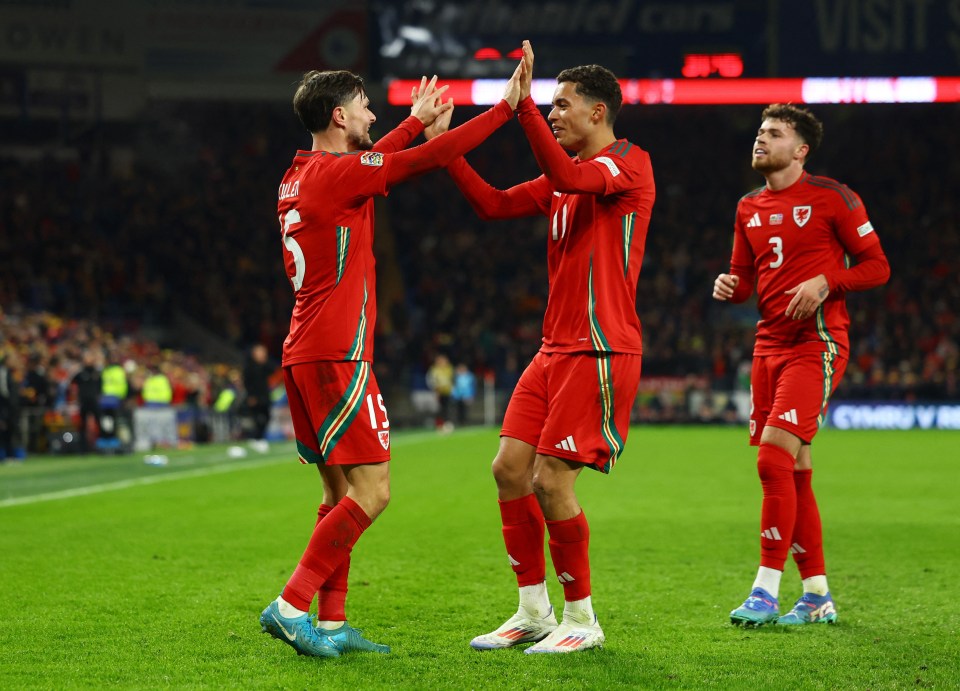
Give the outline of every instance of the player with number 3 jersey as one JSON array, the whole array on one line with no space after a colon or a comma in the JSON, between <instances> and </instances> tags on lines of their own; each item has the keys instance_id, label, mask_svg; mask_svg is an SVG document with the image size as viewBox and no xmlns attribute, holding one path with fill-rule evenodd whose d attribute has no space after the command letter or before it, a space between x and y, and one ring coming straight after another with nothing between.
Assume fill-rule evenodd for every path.
<instances>
[{"instance_id":1,"label":"player with number 3 jersey","mask_svg":"<svg viewBox=\"0 0 960 691\"><path fill-rule=\"evenodd\" d=\"M713 297L719 301L744 302L756 288L761 319L758 324L751 377L750 443L758 447L758 470L763 491L760 538L761 563L749 598L729 615L735 625L833 623L838 616L827 585L820 516L811 485L812 470L811 443L822 422L830 397L842 378L849 356L847 292L883 285L889 277L890 267L860 197L846 186L830 178L814 176L803 170L807 158L822 140L822 125L809 110L777 103L765 109L754 144L752 166L766 178L766 185L745 195L738 203L730 273L720 274L714 282ZM802 579L803 593L790 612L779 615L779 588L788 554L792 552Z\"/></svg>"}]
</instances>

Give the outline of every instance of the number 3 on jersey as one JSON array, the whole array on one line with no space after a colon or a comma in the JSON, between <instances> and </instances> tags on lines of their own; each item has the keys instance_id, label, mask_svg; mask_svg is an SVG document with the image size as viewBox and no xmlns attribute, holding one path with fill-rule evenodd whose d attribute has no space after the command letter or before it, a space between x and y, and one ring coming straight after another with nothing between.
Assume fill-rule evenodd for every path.
<instances>
[{"instance_id":1,"label":"number 3 on jersey","mask_svg":"<svg viewBox=\"0 0 960 691\"><path fill-rule=\"evenodd\" d=\"M783 255L783 245L781 237L777 236L774 236L769 239L769 243L773 245L773 252L776 257L775 261L770 261L769 268L779 268L783 263L784 258Z\"/></svg>"},{"instance_id":2,"label":"number 3 on jersey","mask_svg":"<svg viewBox=\"0 0 960 691\"><path fill-rule=\"evenodd\" d=\"M301 221L300 213L295 209L291 209L282 217L283 245L294 257L295 274L289 278L295 293L302 287L305 271L305 258L302 249L293 237L288 236L288 231L290 226Z\"/></svg>"}]
</instances>

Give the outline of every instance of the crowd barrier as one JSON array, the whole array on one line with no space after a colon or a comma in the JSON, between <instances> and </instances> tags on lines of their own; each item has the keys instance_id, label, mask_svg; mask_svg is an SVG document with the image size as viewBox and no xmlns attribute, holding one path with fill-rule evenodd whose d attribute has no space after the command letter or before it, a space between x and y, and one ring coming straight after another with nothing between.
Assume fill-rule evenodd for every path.
<instances>
[{"instance_id":1,"label":"crowd barrier","mask_svg":"<svg viewBox=\"0 0 960 691\"><path fill-rule=\"evenodd\" d=\"M173 448L193 443L225 443L250 438L250 421L241 412L219 413L203 408L181 406L165 407L128 408L113 417L113 445L98 445L98 430L91 420L87 431L91 451L142 452L160 448ZM630 418L636 424L693 424L702 423L745 424L749 417L750 404L749 393L744 391L713 391L697 386L684 390L677 386L656 390L647 386L638 396ZM824 425L839 430L960 430L960 402L838 401L830 403ZM20 411L18 426L18 445L30 453L70 454L81 452L77 406L72 404L57 411L26 407ZM426 404L422 393L418 396L406 392L406 398L398 395L389 410L393 429L431 426L438 411L434 403ZM509 391L499 391L472 402L466 424L498 425L509 398ZM273 406L265 438L272 441L293 439L292 421L286 404Z\"/></svg>"}]
</instances>

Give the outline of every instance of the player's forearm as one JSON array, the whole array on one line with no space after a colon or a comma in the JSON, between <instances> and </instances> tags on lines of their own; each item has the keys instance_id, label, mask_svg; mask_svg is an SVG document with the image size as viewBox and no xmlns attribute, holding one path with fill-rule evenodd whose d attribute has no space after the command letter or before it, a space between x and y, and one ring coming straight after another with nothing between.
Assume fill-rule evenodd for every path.
<instances>
[{"instance_id":1,"label":"player's forearm","mask_svg":"<svg viewBox=\"0 0 960 691\"><path fill-rule=\"evenodd\" d=\"M855 256L856 264L848 269L840 269L823 273L831 291L837 290L846 292L853 291L865 290L885 284L890 277L890 268L888 260L878 244L866 251Z\"/></svg>"},{"instance_id":2,"label":"player's forearm","mask_svg":"<svg viewBox=\"0 0 960 691\"><path fill-rule=\"evenodd\" d=\"M453 180L475 212L483 220L492 220L503 217L496 214L498 205L496 198L502 191L495 189L483 180L467 162L461 156L448 166L447 170Z\"/></svg>"},{"instance_id":3,"label":"player's forearm","mask_svg":"<svg viewBox=\"0 0 960 691\"><path fill-rule=\"evenodd\" d=\"M728 301L732 303L741 303L746 301L753 293L753 289L755 281L755 273L752 266L748 266L733 264L731 268L730 274L739 278L739 281Z\"/></svg>"},{"instance_id":4,"label":"player's forearm","mask_svg":"<svg viewBox=\"0 0 960 691\"><path fill-rule=\"evenodd\" d=\"M516 192L517 188L507 191L497 189L488 184L467 162L464 158L460 157L447 167L449 174L478 216L483 220L496 220L522 217L536 214L538 210L534 203L525 203L523 197Z\"/></svg>"},{"instance_id":5,"label":"player's forearm","mask_svg":"<svg viewBox=\"0 0 960 691\"><path fill-rule=\"evenodd\" d=\"M393 153L405 149L424 129L423 123L413 115L409 116L396 127L378 140L371 150L383 153Z\"/></svg>"},{"instance_id":6,"label":"player's forearm","mask_svg":"<svg viewBox=\"0 0 960 691\"><path fill-rule=\"evenodd\" d=\"M496 106L457 127L418 146L398 152L394 155L387 177L388 187L422 173L446 166L480 144L493 132L512 118L512 108L505 100L501 100Z\"/></svg>"},{"instance_id":7,"label":"player's forearm","mask_svg":"<svg viewBox=\"0 0 960 691\"><path fill-rule=\"evenodd\" d=\"M531 145L535 157L541 170L557 191L564 193L588 193L599 194L604 192L606 183L602 174L591 166L577 166L556 140L549 126L532 100L529 96L519 104L517 113L521 124Z\"/></svg>"}]
</instances>

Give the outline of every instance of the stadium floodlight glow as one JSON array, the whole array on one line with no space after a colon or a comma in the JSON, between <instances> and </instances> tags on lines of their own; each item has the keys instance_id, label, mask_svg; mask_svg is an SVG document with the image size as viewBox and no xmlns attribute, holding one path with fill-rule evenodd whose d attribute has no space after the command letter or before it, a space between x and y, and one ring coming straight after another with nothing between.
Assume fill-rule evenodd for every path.
<instances>
[{"instance_id":1,"label":"stadium floodlight glow","mask_svg":"<svg viewBox=\"0 0 960 691\"><path fill-rule=\"evenodd\" d=\"M810 78L652 79L620 79L624 104L705 105L766 104L776 102L789 102L799 104L856 104L953 103L960 102L960 77L818 77ZM506 79L479 79L475 80L451 80L440 82L450 86L446 96L453 98L456 105L493 105L501 99ZM392 80L388 85L388 102L393 105L408 105L412 87L419 85L419 80ZM556 86L555 79L534 79L532 86L533 99L540 104L549 104Z\"/></svg>"}]
</instances>

